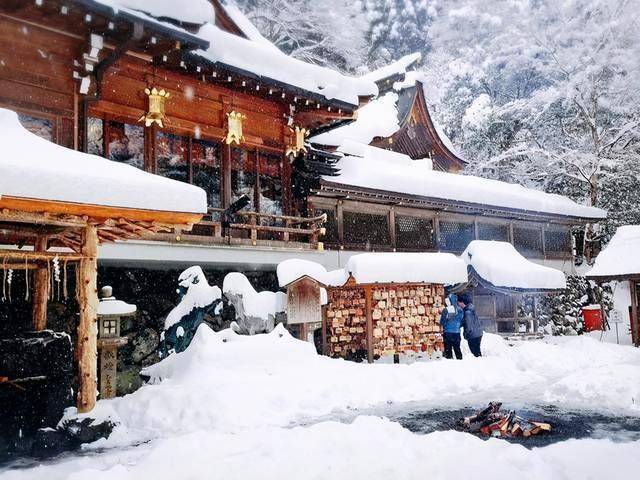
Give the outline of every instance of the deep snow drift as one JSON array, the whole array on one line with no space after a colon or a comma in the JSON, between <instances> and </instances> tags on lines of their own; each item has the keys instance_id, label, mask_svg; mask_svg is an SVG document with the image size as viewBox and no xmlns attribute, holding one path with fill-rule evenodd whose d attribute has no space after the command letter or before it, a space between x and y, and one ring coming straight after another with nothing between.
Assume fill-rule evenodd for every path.
<instances>
[{"instance_id":1,"label":"deep snow drift","mask_svg":"<svg viewBox=\"0 0 640 480\"><path fill-rule=\"evenodd\" d=\"M90 416L102 418L108 416L120 423L111 437L88 448L121 447L86 457L69 457L37 469L5 472L6 478L187 478L328 478L339 474L355 478L380 478L387 474L400 478L421 478L428 473L433 478L461 478L472 473L475 478L570 478L616 478L616 472L629 472L640 467L640 459L631 453L640 447L640 442L615 444L608 440L573 440L531 450L496 439L484 441L459 432L440 432L416 436L392 421L364 415L347 424L320 420L333 412L349 410L356 417L358 409L416 400L425 406L449 409L467 405L482 406L487 400L560 405L565 408L605 410L613 414L640 416L640 349L600 343L588 337L561 338L543 342L523 342L512 347L495 335L485 334L483 359L466 356L463 361L434 360L409 365L359 364L318 356L310 344L293 339L281 325L269 334L246 337L226 330L217 334L202 324L188 350L171 356L146 370L155 383L122 398L100 401ZM134 448L120 448L149 441Z\"/></svg>"}]
</instances>

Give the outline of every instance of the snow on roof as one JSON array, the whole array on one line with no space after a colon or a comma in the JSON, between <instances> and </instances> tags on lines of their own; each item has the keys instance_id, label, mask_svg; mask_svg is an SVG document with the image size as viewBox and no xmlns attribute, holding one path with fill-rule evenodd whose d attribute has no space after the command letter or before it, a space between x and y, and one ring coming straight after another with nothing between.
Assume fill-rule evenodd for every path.
<instances>
[{"instance_id":1,"label":"snow on roof","mask_svg":"<svg viewBox=\"0 0 640 480\"><path fill-rule=\"evenodd\" d=\"M409 283L413 282L438 283L448 285L466 282L468 278L466 264L453 254L428 252L424 253L368 253L351 256L344 269L360 284L375 283Z\"/></svg>"},{"instance_id":2,"label":"snow on roof","mask_svg":"<svg viewBox=\"0 0 640 480\"><path fill-rule=\"evenodd\" d=\"M316 280L319 282L324 284L327 271L325 267L319 263L307 260L293 258L295 259L289 259L279 263L276 270L279 284L280 287L284 287L297 280L302 277L307 276Z\"/></svg>"},{"instance_id":3,"label":"snow on roof","mask_svg":"<svg viewBox=\"0 0 640 480\"><path fill-rule=\"evenodd\" d=\"M131 315L136 312L137 308L136 305L130 304L125 302L121 300L118 300L114 297L110 297L106 298L102 298L98 304L97 311L97 315Z\"/></svg>"},{"instance_id":4,"label":"snow on roof","mask_svg":"<svg viewBox=\"0 0 640 480\"><path fill-rule=\"evenodd\" d=\"M606 218L606 212L598 208L581 205L565 197L495 180L430 170L423 162L413 160L406 155L354 142L345 142L339 149L344 155L335 166L341 171L337 176L323 176L325 182L354 186L438 199L483 205L581 218L600 219Z\"/></svg>"},{"instance_id":5,"label":"snow on roof","mask_svg":"<svg viewBox=\"0 0 640 480\"><path fill-rule=\"evenodd\" d=\"M347 139L367 144L377 137L389 137L396 133L400 127L397 108L398 94L394 92L389 92L384 95L366 104L358 110L357 119L351 123L320 134L309 139L310 143L316 143L327 146L341 146Z\"/></svg>"},{"instance_id":6,"label":"snow on roof","mask_svg":"<svg viewBox=\"0 0 640 480\"><path fill-rule=\"evenodd\" d=\"M17 114L10 110L0 108L0 143L4 152L0 157L0 195L63 202L174 212L205 213L207 208L206 193L201 188L148 173L131 166L69 149L47 141L28 131L20 124Z\"/></svg>"},{"instance_id":7,"label":"snow on roof","mask_svg":"<svg viewBox=\"0 0 640 480\"><path fill-rule=\"evenodd\" d=\"M640 225L628 225L619 227L604 250L600 252L595 261L594 267L585 275L588 277L615 277L629 275L640 275Z\"/></svg>"},{"instance_id":8,"label":"snow on roof","mask_svg":"<svg viewBox=\"0 0 640 480\"><path fill-rule=\"evenodd\" d=\"M207 22L214 21L215 13L213 6L208 0L184 0L180 1L172 0L95 0L96 2L110 7L116 12L123 10L131 13L142 12L157 18L165 17L188 23L203 24Z\"/></svg>"},{"instance_id":9,"label":"snow on roof","mask_svg":"<svg viewBox=\"0 0 640 480\"><path fill-rule=\"evenodd\" d=\"M566 279L563 272L552 268L533 263L521 255L512 244L506 242L473 240L461 256L461 259L473 268L481 278L489 282L496 287L501 287L534 290L550 290L566 288Z\"/></svg>"},{"instance_id":10,"label":"snow on roof","mask_svg":"<svg viewBox=\"0 0 640 480\"><path fill-rule=\"evenodd\" d=\"M224 31L211 23L201 26L198 36L211 44L208 50L198 50L193 53L212 62L217 62L244 70L265 78L285 83L323 96L328 99L334 99L358 106L360 96L375 96L378 91L375 83L360 78L350 77L331 69L307 63L289 56L272 46L268 46L261 42L252 41Z\"/></svg>"},{"instance_id":11,"label":"snow on roof","mask_svg":"<svg viewBox=\"0 0 640 480\"><path fill-rule=\"evenodd\" d=\"M407 69L417 62L421 61L421 53L415 52L416 53L409 54L390 64L370 72L361 76L364 79L375 82L382 80L395 75L399 75L407 73Z\"/></svg>"}]
</instances>

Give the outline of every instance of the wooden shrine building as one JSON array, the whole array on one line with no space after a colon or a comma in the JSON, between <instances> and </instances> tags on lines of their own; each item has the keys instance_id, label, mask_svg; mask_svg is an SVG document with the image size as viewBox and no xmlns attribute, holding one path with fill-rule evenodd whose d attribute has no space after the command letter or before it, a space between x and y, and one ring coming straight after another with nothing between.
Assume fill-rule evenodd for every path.
<instances>
[{"instance_id":1,"label":"wooden shrine building","mask_svg":"<svg viewBox=\"0 0 640 480\"><path fill-rule=\"evenodd\" d=\"M16 113L0 108L0 143L6 151L0 160L0 257L2 269L3 308L11 308L11 282L17 280L15 272L21 271L25 284L25 300L32 303L32 331L47 329L47 304L52 295L53 273L55 269L56 282L60 282L60 270L64 271L64 289L67 284L67 267L75 268L76 295L80 310L77 332L78 385L77 402L79 412L90 411L96 403L97 377L97 265L99 244L138 238L144 234L181 229L188 230L201 219L206 209L205 194L201 189L139 171L130 166L122 165L65 148L44 140L29 132L21 126ZM175 197L170 205L164 198L167 194ZM146 192L142 198L136 191L140 187Z\"/></svg>"}]
</instances>

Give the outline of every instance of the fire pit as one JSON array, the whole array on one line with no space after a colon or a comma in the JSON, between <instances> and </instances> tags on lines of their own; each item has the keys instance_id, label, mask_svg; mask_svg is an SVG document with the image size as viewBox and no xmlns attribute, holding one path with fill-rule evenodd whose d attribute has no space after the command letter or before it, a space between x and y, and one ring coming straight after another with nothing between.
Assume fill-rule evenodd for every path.
<instances>
[{"instance_id":1,"label":"fire pit","mask_svg":"<svg viewBox=\"0 0 640 480\"><path fill-rule=\"evenodd\" d=\"M547 434L551 432L552 427L550 423L530 419L526 419L516 414L515 410L507 411L501 411L502 402L490 402L486 408L469 417L464 417L459 420L457 424L458 429L464 431L485 436L512 437L512 438L521 436L527 438L534 435Z\"/></svg>"}]
</instances>

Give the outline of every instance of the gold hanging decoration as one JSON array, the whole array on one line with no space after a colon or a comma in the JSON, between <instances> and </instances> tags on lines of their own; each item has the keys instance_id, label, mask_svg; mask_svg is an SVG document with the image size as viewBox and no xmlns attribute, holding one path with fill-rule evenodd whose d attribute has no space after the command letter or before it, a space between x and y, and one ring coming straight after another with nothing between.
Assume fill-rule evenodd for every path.
<instances>
[{"instance_id":1,"label":"gold hanging decoration","mask_svg":"<svg viewBox=\"0 0 640 480\"><path fill-rule=\"evenodd\" d=\"M307 151L305 144L305 140L309 133L307 129L297 126L294 128L289 128L294 135L294 140L293 144L288 146L285 155L288 156L291 154L297 155L300 151L306 153Z\"/></svg>"},{"instance_id":2,"label":"gold hanging decoration","mask_svg":"<svg viewBox=\"0 0 640 480\"><path fill-rule=\"evenodd\" d=\"M244 140L243 131L243 121L247 118L244 114L234 111L229 112L231 113L227 113L228 121L228 126L227 135L222 139L228 144L235 143L239 145Z\"/></svg>"},{"instance_id":3,"label":"gold hanging decoration","mask_svg":"<svg viewBox=\"0 0 640 480\"><path fill-rule=\"evenodd\" d=\"M156 87L150 89L146 87L144 91L148 98L148 111L140 117L139 121L145 121L145 126L147 127L151 126L154 122L158 124L163 129L163 123L162 121L165 117L165 101L171 95L163 89L158 91Z\"/></svg>"}]
</instances>

